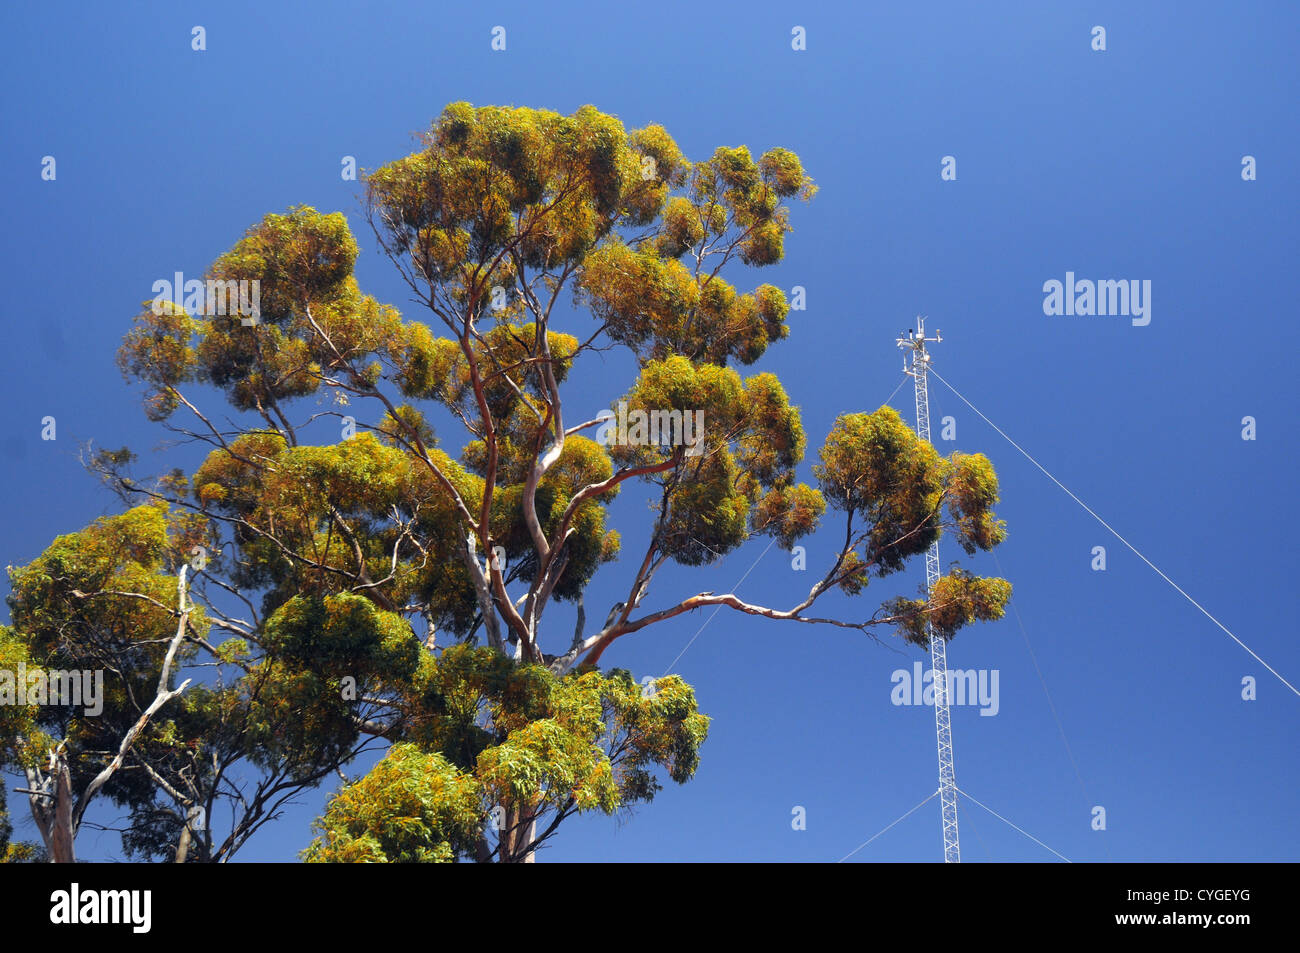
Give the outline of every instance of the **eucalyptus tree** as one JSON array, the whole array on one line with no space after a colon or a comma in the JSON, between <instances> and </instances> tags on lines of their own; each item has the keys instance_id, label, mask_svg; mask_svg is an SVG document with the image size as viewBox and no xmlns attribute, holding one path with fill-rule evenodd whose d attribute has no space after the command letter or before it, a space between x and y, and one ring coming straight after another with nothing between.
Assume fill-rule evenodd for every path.
<instances>
[{"instance_id":1,"label":"eucalyptus tree","mask_svg":"<svg viewBox=\"0 0 1300 953\"><path fill-rule=\"evenodd\" d=\"M98 664L112 674L107 717L92 720L63 708L39 711L5 753L32 773L33 803L58 805L56 774L66 772L71 809L99 790L129 811L126 845L144 856L225 861L291 798L379 745L388 755L333 797L304 856L313 861L530 860L566 818L583 811L614 812L654 797L660 772L681 783L694 774L709 723L685 681L667 677L647 691L624 670L599 668L620 639L705 606L796 624L890 632L924 646L928 620L945 639L970 622L1000 617L1010 585L954 569L921 599L892 599L851 615L822 610L828 592L858 595L949 532L969 554L1001 542L996 473L982 454L939 455L888 408L845 412L832 425L806 483L798 475L807 447L799 411L772 372L741 373L788 333L785 293L746 276L783 258L792 205L817 191L793 151L722 147L692 163L660 125L633 130L589 105L571 114L455 103L445 109L413 153L367 174L364 208L376 242L407 286L415 309L404 312L361 291L354 269L359 249L344 215L298 206L255 223L177 304L161 296L139 313L118 355L124 374L143 385L147 416L207 451L197 469L140 478L129 450L97 453L91 463L131 508L57 542L13 577L11 640L39 666ZM723 591L647 595L665 563L706 568L760 535L788 549L824 525L826 559L806 597L789 606L763 605ZM610 348L628 352L636 371L620 395L584 391L584 366ZM653 502L638 550L623 554L610 503L628 486ZM589 617L583 596L598 571L616 576L622 597ZM552 623L558 603L573 606L574 627ZM216 392L229 407L220 416L203 405Z\"/></svg>"}]
</instances>

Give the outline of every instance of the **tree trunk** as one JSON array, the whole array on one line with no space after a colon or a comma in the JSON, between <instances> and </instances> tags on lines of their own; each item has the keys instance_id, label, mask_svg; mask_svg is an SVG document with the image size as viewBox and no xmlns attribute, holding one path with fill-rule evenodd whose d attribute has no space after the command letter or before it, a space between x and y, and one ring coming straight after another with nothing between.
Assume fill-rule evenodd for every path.
<instances>
[{"instance_id":1,"label":"tree trunk","mask_svg":"<svg viewBox=\"0 0 1300 953\"><path fill-rule=\"evenodd\" d=\"M530 815L527 823L522 826L520 830L520 838L519 845L521 849L532 843L536 832L536 818ZM535 850L528 850L526 854L521 858L519 862L526 863L535 863Z\"/></svg>"},{"instance_id":2,"label":"tree trunk","mask_svg":"<svg viewBox=\"0 0 1300 953\"><path fill-rule=\"evenodd\" d=\"M179 838L174 859L175 863L182 864L186 862L189 850L191 846L195 821L200 817L202 809L195 804L187 808L185 824Z\"/></svg>"},{"instance_id":3,"label":"tree trunk","mask_svg":"<svg viewBox=\"0 0 1300 953\"><path fill-rule=\"evenodd\" d=\"M75 863L74 834L72 827L73 803L70 772L65 755L60 751L56 758L54 768L54 804L52 814L48 821L49 829L46 839L50 852L51 863Z\"/></svg>"},{"instance_id":4,"label":"tree trunk","mask_svg":"<svg viewBox=\"0 0 1300 953\"><path fill-rule=\"evenodd\" d=\"M500 835L498 856L502 863L535 863L535 851L527 849L536 835L535 809L508 805L505 810L505 818Z\"/></svg>"}]
</instances>

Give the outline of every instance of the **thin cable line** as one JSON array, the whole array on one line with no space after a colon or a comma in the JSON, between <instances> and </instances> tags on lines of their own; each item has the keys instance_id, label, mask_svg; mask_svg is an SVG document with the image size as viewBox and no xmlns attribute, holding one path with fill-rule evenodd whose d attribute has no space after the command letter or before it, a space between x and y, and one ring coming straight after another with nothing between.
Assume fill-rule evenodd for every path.
<instances>
[{"instance_id":1,"label":"thin cable line","mask_svg":"<svg viewBox=\"0 0 1300 953\"><path fill-rule=\"evenodd\" d=\"M887 826L875 835L864 842L844 857L840 859L837 863L842 863L854 854L858 852L923 806L939 794L938 788L926 798Z\"/></svg>"},{"instance_id":2,"label":"thin cable line","mask_svg":"<svg viewBox=\"0 0 1300 953\"><path fill-rule=\"evenodd\" d=\"M1074 749L1070 747L1070 738L1065 737L1065 727L1048 686L1048 681L1043 675L1043 668L1039 668L1039 658L1034 652L1034 647L1030 643L1030 635L1024 626L1024 621L1021 617L1021 610L1016 606L1014 595L1008 600L1015 615L1015 622L1021 630L1021 637L1024 641L1024 647L1030 654L1030 659L1039 678L1039 684L1043 685L1043 694L1048 698L1048 706L1057 725L1057 731L1061 733L1061 741L1074 769L1074 776L1079 778L1079 788L1083 793L1083 800L1091 807L1093 798L1088 792L1088 785L1083 779L1083 771L1079 771L1079 762L1075 761ZM1002 569L1002 562L997 557L996 551L989 550L993 558L993 566L997 566L997 576L1007 575ZM1106 857L1110 857L1110 845L1105 841L1101 841L1106 850Z\"/></svg>"},{"instance_id":3,"label":"thin cable line","mask_svg":"<svg viewBox=\"0 0 1300 953\"><path fill-rule=\"evenodd\" d=\"M666 677L672 670L675 665L724 606L719 605L714 608L713 613L707 618L697 631L670 664L661 677ZM733 595L739 587L776 542L774 537L764 550L735 585L731 589Z\"/></svg>"},{"instance_id":4,"label":"thin cable line","mask_svg":"<svg viewBox=\"0 0 1300 953\"><path fill-rule=\"evenodd\" d=\"M1030 635L1024 627L1024 621L1021 617L1021 610L1016 606L1014 594L1009 600L1011 608L1015 615L1015 622L1021 630L1021 637L1024 641L1024 649L1030 653L1030 662L1034 663L1034 670L1039 678L1039 684L1043 686L1043 694L1048 698L1048 706L1057 725L1057 731L1061 733L1061 741L1065 748L1065 752L1074 768L1074 775L1079 781L1079 788L1083 793L1083 801L1092 807L1092 796L1088 792L1088 785L1083 779L1083 771L1079 771L1079 763L1074 756L1074 749L1070 747L1070 739L1065 736L1065 725L1062 721L1043 673L1043 668L1039 667L1039 660L1030 641ZM1001 561L992 550L993 566L997 566L997 576L1006 576ZM1105 843L1106 857L1110 857L1110 845Z\"/></svg>"},{"instance_id":5,"label":"thin cable line","mask_svg":"<svg viewBox=\"0 0 1300 953\"><path fill-rule=\"evenodd\" d=\"M1135 547L1046 469L1041 464L987 417L931 367L928 371L942 382L960 399L1051 480L1189 602L1294 693L1300 697L1300 691L1249 647L1221 622L1180 587Z\"/></svg>"},{"instance_id":6,"label":"thin cable line","mask_svg":"<svg viewBox=\"0 0 1300 953\"><path fill-rule=\"evenodd\" d=\"M888 405L889 403L898 392L907 380L906 374L894 390L884 402L884 405Z\"/></svg>"},{"instance_id":7,"label":"thin cable line","mask_svg":"<svg viewBox=\"0 0 1300 953\"><path fill-rule=\"evenodd\" d=\"M1005 823L1009 826L1063 860L1068 863L1073 863L1069 859L1033 836L1005 818L998 814L962 789L957 789L961 795L968 798L986 811Z\"/></svg>"},{"instance_id":8,"label":"thin cable line","mask_svg":"<svg viewBox=\"0 0 1300 953\"><path fill-rule=\"evenodd\" d=\"M968 810L962 813L960 801L958 804L958 809L962 824L969 827L980 844L989 862L993 864L993 860L985 842L979 832L974 820L974 814Z\"/></svg>"}]
</instances>

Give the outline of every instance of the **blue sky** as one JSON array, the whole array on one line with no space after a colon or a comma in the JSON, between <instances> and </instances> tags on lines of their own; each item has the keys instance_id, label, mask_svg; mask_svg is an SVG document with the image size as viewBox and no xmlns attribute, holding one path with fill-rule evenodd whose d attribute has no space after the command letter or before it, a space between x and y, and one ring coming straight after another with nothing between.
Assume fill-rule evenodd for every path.
<instances>
[{"instance_id":1,"label":"blue sky","mask_svg":"<svg viewBox=\"0 0 1300 953\"><path fill-rule=\"evenodd\" d=\"M802 411L812 461L837 413L876 409L903 379L894 339L920 312L945 333L934 362L946 379L1283 676L1300 685L1300 649L1293 612L1297 422L1294 373L1300 92L1292 59L1300 13L1290 4L1125 4L747 4L719 12L700 5L387 3L44 5L2 11L0 176L8 183L3 271L10 370L0 380L0 519L4 562L17 565L116 505L76 461L78 442L133 447L158 467L196 463L194 450L148 455L162 439L112 362L118 342L157 278L199 273L262 215L300 203L347 213L363 249L357 271L364 290L406 308L408 294L359 215L358 184L339 179L343 155L370 169L414 150L413 138L452 100L570 110L590 102L634 127L661 122L692 159L725 145L796 150L821 192L794 212L783 263L733 280L807 289L807 307L757 367L777 373ZM1299 698L1124 547L937 381L931 416L953 416L958 436L938 449L987 452L1000 473L1008 542L965 565L1012 580L1018 616L961 631L949 648L950 668L998 670L999 713L953 708L958 786L1072 861L1296 860ZM936 788L932 710L891 705L891 675L924 655L852 632L756 620L694 613L622 640L603 659L644 676L676 665L714 721L697 778L630 817L570 820L544 860L839 860ZM831 555L839 527L830 522L808 545L809 571L792 571L790 555L755 541L709 570L665 569L647 599L656 606L744 580L738 594L784 608L800 600ZM1151 324L1137 328L1125 317L1045 316L1043 282L1078 278L1151 280ZM1053 861L1053 855L968 801L961 805L965 861ZM942 857L937 800L855 853L854 861L932 861ZM306 843L323 791L251 841L239 860L292 859ZM576 372L567 399L598 410L628 386L632 361L615 354ZM924 579L921 566L826 607L855 620ZM625 562L601 571L586 600L593 616L621 596L631 571ZM642 503L626 490L617 508L626 554L635 551ZM120 857L116 835L84 831L77 847L85 858ZM20 798L9 797L20 834L35 836ZM57 441L39 439L43 416L57 418ZM207 29L207 51L190 50L193 25ZM912 420L910 382L892 402ZM1242 156L1256 157L1258 180L1242 181ZM506 27L507 50L490 50L493 26ZM1258 700L1241 700L1244 676L1258 679ZM1089 568L1096 545L1107 547L1107 571ZM1090 49L1093 26L1107 28L1105 52ZM45 155L57 159L57 180L41 181ZM807 50L790 49L794 26L806 28ZM951 155L958 178L940 180L941 157ZM1241 439L1244 416L1257 419L1257 440ZM1106 831L1091 828L1095 805L1106 808ZM807 830L792 830L794 807L806 809Z\"/></svg>"}]
</instances>

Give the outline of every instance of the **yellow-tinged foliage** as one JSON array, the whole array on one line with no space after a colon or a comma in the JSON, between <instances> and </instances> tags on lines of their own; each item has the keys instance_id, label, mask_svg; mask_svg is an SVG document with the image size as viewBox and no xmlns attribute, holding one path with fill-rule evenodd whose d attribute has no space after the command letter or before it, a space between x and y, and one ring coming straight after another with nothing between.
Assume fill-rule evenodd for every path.
<instances>
[{"instance_id":1,"label":"yellow-tinged foliage","mask_svg":"<svg viewBox=\"0 0 1300 953\"><path fill-rule=\"evenodd\" d=\"M613 812L651 798L660 789L652 771L658 765L678 784L689 780L698 765L698 750L707 735L709 719L697 711L693 690L677 677L661 679L650 694L619 669L607 675L588 669L560 677L537 665L516 666L497 651L453 645L434 662L426 657L406 699L406 733L413 743L396 744L367 776L340 789L316 826L322 835L304 853L305 860L323 862L446 861L473 855L485 819L495 805L538 812L560 810Z\"/></svg>"},{"instance_id":2,"label":"yellow-tinged foliage","mask_svg":"<svg viewBox=\"0 0 1300 953\"><path fill-rule=\"evenodd\" d=\"M1005 538L1005 524L996 518L991 508L998 500L997 479L986 456L955 453L951 459L940 457L931 445L920 440L891 407L883 407L871 414L850 414L839 417L824 446L815 472L829 505L864 519L869 530L841 586L851 593L861 590L870 574L881 576L898 570L909 557L925 551L941 534L945 507L959 544L969 553L992 548Z\"/></svg>"},{"instance_id":3,"label":"yellow-tinged foliage","mask_svg":"<svg viewBox=\"0 0 1300 953\"><path fill-rule=\"evenodd\" d=\"M302 854L307 863L385 863L450 862L473 850L480 822L480 796L476 781L456 770L440 753L426 754L411 744L398 744L364 777L343 787L331 800L326 814L315 823L320 835Z\"/></svg>"},{"instance_id":4,"label":"yellow-tinged foliage","mask_svg":"<svg viewBox=\"0 0 1300 953\"><path fill-rule=\"evenodd\" d=\"M959 628L977 621L994 621L1002 617L1011 595L1011 585L1007 580L994 577L976 577L960 569L955 569L940 577L931 590L929 601L897 598L888 602L885 606L892 615L901 617L895 624L898 633L906 640L922 647L929 646L927 620L935 633L946 640L951 639Z\"/></svg>"},{"instance_id":5,"label":"yellow-tinged foliage","mask_svg":"<svg viewBox=\"0 0 1300 953\"><path fill-rule=\"evenodd\" d=\"M366 174L366 210L382 246L426 310L419 321L363 293L354 272L359 247L343 215L300 206L263 217L204 276L219 284L258 281L258 312L189 313L164 301L139 314L117 357L124 374L145 384L146 413L158 421L198 403L191 386L217 387L241 419L213 413L197 425L215 447L191 478L177 470L153 483L153 492L198 510L145 506L58 540L36 563L15 572L14 630L0 630L0 664L21 656L35 664L129 651L103 726L74 723L67 739L77 751L108 750L149 689L168 639L177 566L197 545L214 550L206 575L262 602L247 631L201 648L219 664L218 684L194 684L140 740L140 751L176 781L211 763L245 763L311 786L347 760L366 730L396 742L386 759L333 798L309 861L451 860L471 854L488 809L610 811L654 796L656 765L679 783L693 775L708 725L688 685L670 677L649 696L625 673L543 668L541 613L549 600L578 600L599 566L617 558L621 537L607 522L619 484L577 499L584 489L631 474L651 485L656 535L647 557L705 566L762 533L788 548L816 530L831 508L847 519L851 536L827 582L853 595L923 551L949 526L968 554L999 544L1006 530L994 514L998 479L982 454L940 456L889 409L839 416L821 450L813 487L796 479L808 445L800 414L773 373L738 374L789 333L790 302L775 285L746 283L745 270L782 261L794 202L817 192L793 151L727 145L692 163L661 125L634 129L589 105L572 112L450 103L412 153ZM568 394L585 357L614 343L634 353L638 376L611 409L679 428L674 437L589 423ZM953 571L927 601L895 600L900 632L917 642L929 617L945 638L967 623L1000 617L1010 586ZM145 817L159 789L139 771L119 778L109 793ZM127 848L159 857L177 833L166 823L141 823ZM315 446L326 404L348 406L345 440ZM448 420L464 446L455 460L437 445L432 413ZM131 454L125 449L96 458L122 489ZM43 743L41 712L0 712ZM557 326L570 301L596 322L568 333ZM510 655L522 624L539 638L518 663ZM145 595L133 601L103 593L110 587ZM490 621L493 648L475 647ZM206 616L195 608L196 633L208 633Z\"/></svg>"}]
</instances>

